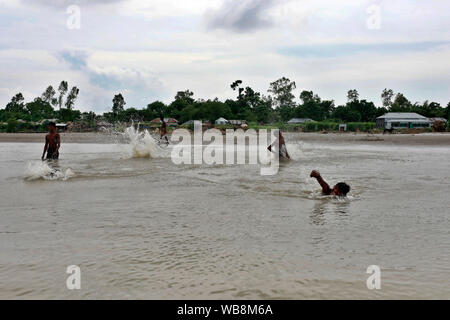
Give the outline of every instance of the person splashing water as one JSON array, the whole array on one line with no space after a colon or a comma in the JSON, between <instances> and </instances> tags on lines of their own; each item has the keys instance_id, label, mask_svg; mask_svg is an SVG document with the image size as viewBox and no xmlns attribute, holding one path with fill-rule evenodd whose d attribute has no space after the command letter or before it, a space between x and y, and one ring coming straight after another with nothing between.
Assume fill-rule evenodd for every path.
<instances>
[{"instance_id":1,"label":"person splashing water","mask_svg":"<svg viewBox=\"0 0 450 320\"><path fill-rule=\"evenodd\" d=\"M322 178L320 174L317 170L313 170L310 175L310 177L315 178L316 178L319 184L321 185L322 189L322 193L325 195L334 195L339 196L346 197L351 188L350 187L349 185L344 182L341 182L337 184L331 189L327 182Z\"/></svg>"},{"instance_id":2,"label":"person splashing water","mask_svg":"<svg viewBox=\"0 0 450 320\"><path fill-rule=\"evenodd\" d=\"M276 152L276 150L278 150L279 156L282 158L291 160L289 159L291 159L286 147L285 140L280 130L279 133L278 137L274 143L270 145L267 149L271 152ZM272 149L275 149L275 151L272 151Z\"/></svg>"}]
</instances>

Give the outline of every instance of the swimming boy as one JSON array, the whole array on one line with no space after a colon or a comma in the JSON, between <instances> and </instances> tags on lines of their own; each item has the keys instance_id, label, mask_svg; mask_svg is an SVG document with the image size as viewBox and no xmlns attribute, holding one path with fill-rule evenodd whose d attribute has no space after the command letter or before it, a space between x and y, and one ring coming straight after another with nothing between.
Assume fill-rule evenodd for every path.
<instances>
[{"instance_id":1,"label":"swimming boy","mask_svg":"<svg viewBox=\"0 0 450 320\"><path fill-rule=\"evenodd\" d=\"M327 182L322 178L320 174L317 170L313 170L310 175L310 177L316 178L319 184L321 185L323 194L328 195L344 196L345 197L350 190L350 186L343 182L341 182L337 184L331 189Z\"/></svg>"},{"instance_id":2,"label":"swimming boy","mask_svg":"<svg viewBox=\"0 0 450 320\"><path fill-rule=\"evenodd\" d=\"M287 151L284 138L280 130L279 133L277 140L274 143L268 147L268 149L271 153L273 147L277 147L278 149L279 156L283 158L291 159Z\"/></svg>"},{"instance_id":3,"label":"swimming boy","mask_svg":"<svg viewBox=\"0 0 450 320\"><path fill-rule=\"evenodd\" d=\"M45 142L44 150L42 156L42 160L44 160L44 157L47 152L46 160L47 159L58 159L59 157L60 140L60 136L57 132L56 129L56 125L54 122L50 122L48 125L49 130L49 134L46 135Z\"/></svg>"}]
</instances>

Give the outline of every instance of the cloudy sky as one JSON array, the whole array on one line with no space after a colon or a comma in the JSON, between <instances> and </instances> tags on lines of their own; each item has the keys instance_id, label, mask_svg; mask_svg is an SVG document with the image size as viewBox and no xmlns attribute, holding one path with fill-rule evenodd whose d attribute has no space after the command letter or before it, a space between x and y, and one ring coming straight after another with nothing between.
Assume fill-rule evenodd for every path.
<instances>
[{"instance_id":1,"label":"cloudy sky","mask_svg":"<svg viewBox=\"0 0 450 320\"><path fill-rule=\"evenodd\" d=\"M0 108L5 105L15 93L22 92L28 101L40 95L49 84L56 86L62 79L81 88L76 107L82 110L108 111L111 107L113 95L120 92L124 95L128 107L142 108L154 100L170 101L178 90L192 89L196 98L226 98L235 96L229 85L238 78L260 92L266 93L270 82L285 76L297 82L297 97L302 89L313 90L322 97L341 103L345 101L347 89L358 88L362 97L380 104L380 92L386 87L403 93L414 102L429 99L446 105L450 100L450 1L444 0L182 0L0 0Z\"/></svg>"}]
</instances>

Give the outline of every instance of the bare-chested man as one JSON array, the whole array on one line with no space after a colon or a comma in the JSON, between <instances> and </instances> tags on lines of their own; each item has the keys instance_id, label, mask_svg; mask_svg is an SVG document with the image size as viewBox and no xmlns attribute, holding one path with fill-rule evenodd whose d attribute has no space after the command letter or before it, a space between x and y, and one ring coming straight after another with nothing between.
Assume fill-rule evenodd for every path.
<instances>
[{"instance_id":1,"label":"bare-chested man","mask_svg":"<svg viewBox=\"0 0 450 320\"><path fill-rule=\"evenodd\" d=\"M56 129L56 125L54 122L50 122L48 126L50 132L46 135L45 142L44 150L42 156L42 160L44 160L45 155L47 152L46 159L58 159L59 157L59 151L61 140L60 141L60 136L57 132Z\"/></svg>"}]
</instances>

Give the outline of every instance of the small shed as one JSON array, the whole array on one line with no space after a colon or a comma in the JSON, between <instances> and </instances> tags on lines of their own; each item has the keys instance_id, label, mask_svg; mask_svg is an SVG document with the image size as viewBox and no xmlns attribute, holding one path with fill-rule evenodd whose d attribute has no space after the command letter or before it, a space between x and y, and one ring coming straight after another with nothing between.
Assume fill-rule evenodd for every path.
<instances>
[{"instance_id":1,"label":"small shed","mask_svg":"<svg viewBox=\"0 0 450 320\"><path fill-rule=\"evenodd\" d=\"M308 122L310 122L315 121L309 118L293 118L287 122L289 123L287 124L302 124Z\"/></svg>"},{"instance_id":2,"label":"small shed","mask_svg":"<svg viewBox=\"0 0 450 320\"><path fill-rule=\"evenodd\" d=\"M344 132L347 131L347 124L339 124L339 130L340 132Z\"/></svg>"},{"instance_id":3,"label":"small shed","mask_svg":"<svg viewBox=\"0 0 450 320\"><path fill-rule=\"evenodd\" d=\"M229 122L229 121L222 117L218 119L215 122L216 125L221 125L228 124Z\"/></svg>"},{"instance_id":4,"label":"small shed","mask_svg":"<svg viewBox=\"0 0 450 320\"><path fill-rule=\"evenodd\" d=\"M68 127L68 124L64 123L58 123L57 122L56 127L59 131L66 131Z\"/></svg>"}]
</instances>

